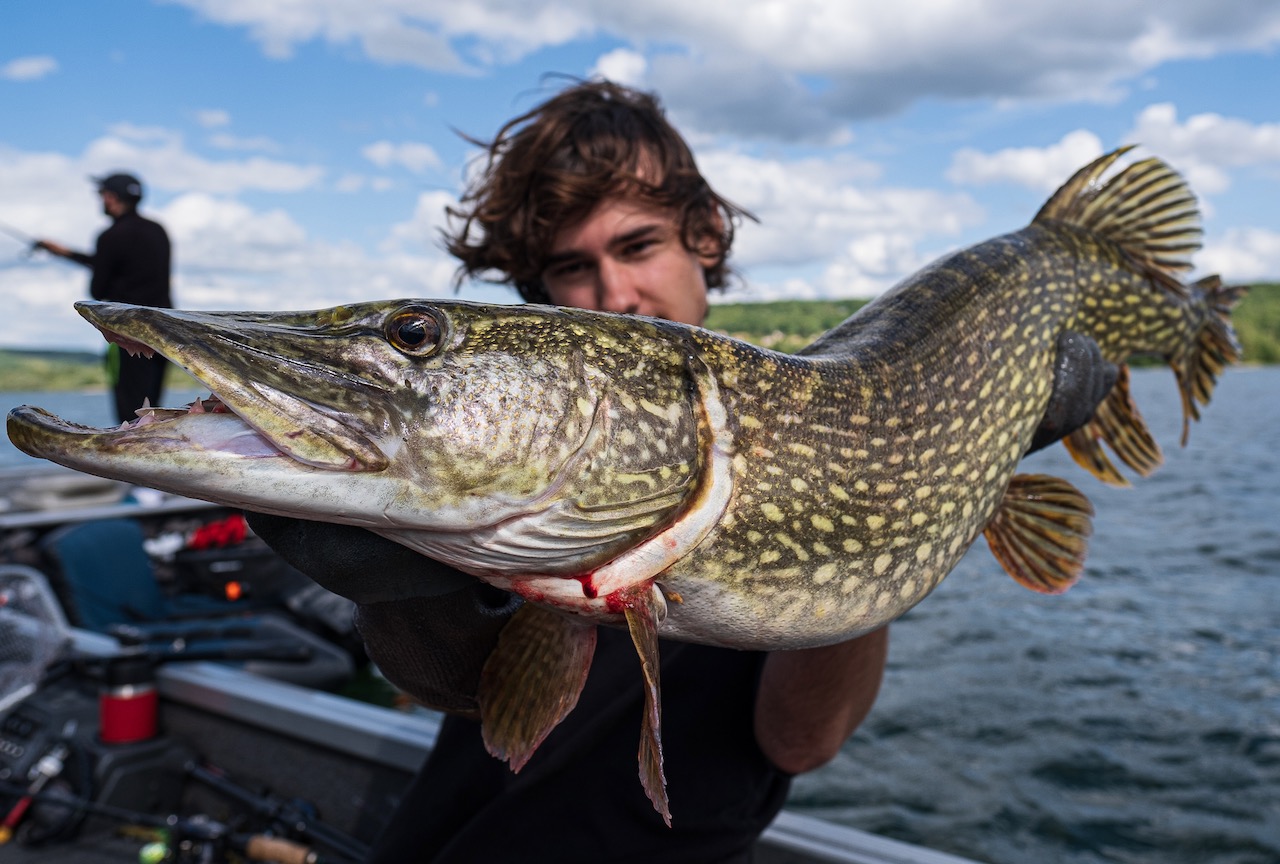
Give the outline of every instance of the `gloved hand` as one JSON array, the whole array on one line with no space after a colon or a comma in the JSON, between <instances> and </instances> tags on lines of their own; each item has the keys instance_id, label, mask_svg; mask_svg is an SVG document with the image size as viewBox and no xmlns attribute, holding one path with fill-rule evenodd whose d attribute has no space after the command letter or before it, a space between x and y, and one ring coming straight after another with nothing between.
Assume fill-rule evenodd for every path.
<instances>
[{"instance_id":1,"label":"gloved hand","mask_svg":"<svg viewBox=\"0 0 1280 864\"><path fill-rule=\"evenodd\" d=\"M327 588L358 603L355 620L370 658L390 682L429 707L470 716L479 711L475 696L481 670L507 620L521 606L519 598L362 528L247 512L244 517L253 531L293 566Z\"/></svg>"},{"instance_id":2,"label":"gloved hand","mask_svg":"<svg viewBox=\"0 0 1280 864\"><path fill-rule=\"evenodd\" d=\"M1060 440L1087 423L1115 384L1119 373L1118 367L1103 358L1100 348L1092 338L1070 331L1065 331L1058 337L1053 390L1044 416L1034 436L1028 453L1034 452Z\"/></svg>"},{"instance_id":3,"label":"gloved hand","mask_svg":"<svg viewBox=\"0 0 1280 864\"><path fill-rule=\"evenodd\" d=\"M362 604L446 594L477 584L472 577L362 528L249 512L244 515L251 529L291 565L327 589Z\"/></svg>"}]
</instances>

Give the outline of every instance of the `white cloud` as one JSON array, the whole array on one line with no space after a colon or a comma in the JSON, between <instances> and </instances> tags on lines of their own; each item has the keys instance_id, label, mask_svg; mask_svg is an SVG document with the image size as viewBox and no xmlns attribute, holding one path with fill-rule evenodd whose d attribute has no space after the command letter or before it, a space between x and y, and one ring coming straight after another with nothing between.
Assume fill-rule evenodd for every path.
<instances>
[{"instance_id":1,"label":"white cloud","mask_svg":"<svg viewBox=\"0 0 1280 864\"><path fill-rule=\"evenodd\" d=\"M355 244L318 242L283 208L257 210L231 197L245 190L298 191L316 186L322 170L259 159L214 161L186 152L179 137L162 129L122 126L89 144L80 156L22 151L0 144L0 220L38 238L51 238L87 252L107 223L87 176L117 166L129 166L142 175L149 186L177 194L162 205L144 203L144 210L164 224L174 241L176 302L191 308L309 308L376 297L370 289L380 287L394 295L424 292L428 284L414 272L432 273L430 249L376 260ZM0 236L0 294L6 298L6 315L0 318L0 345L95 349L102 342L74 311L71 304L87 295L88 270L40 253L25 259L21 242Z\"/></svg>"},{"instance_id":2,"label":"white cloud","mask_svg":"<svg viewBox=\"0 0 1280 864\"><path fill-rule=\"evenodd\" d=\"M1232 184L1228 169L1260 165L1280 165L1280 123L1254 123L1213 113L1195 114L1179 124L1175 106L1166 102L1148 106L1141 112L1127 138L1158 154L1184 173L1192 187L1201 194L1212 195L1226 190Z\"/></svg>"},{"instance_id":3,"label":"white cloud","mask_svg":"<svg viewBox=\"0 0 1280 864\"><path fill-rule=\"evenodd\" d=\"M709 151L698 161L713 186L759 217L759 223L746 222L739 228L732 259L745 278L750 299L816 296L868 296L884 289L927 262L922 246L951 243L964 230L980 222L981 209L966 195L950 195L935 190L880 186L878 166L849 157L789 161L756 158L732 151Z\"/></svg>"},{"instance_id":4,"label":"white cloud","mask_svg":"<svg viewBox=\"0 0 1280 864\"><path fill-rule=\"evenodd\" d=\"M400 166L417 175L429 169L439 168L442 163L436 151L427 144L412 142L395 143L385 140L380 140L367 146L360 151L364 157L375 165L383 169L395 166Z\"/></svg>"},{"instance_id":5,"label":"white cloud","mask_svg":"<svg viewBox=\"0 0 1280 864\"><path fill-rule=\"evenodd\" d=\"M81 159L91 174L127 168L138 174L149 189L205 191L216 194L230 195L249 190L280 192L296 192L316 187L327 172L319 165L303 165L255 156L244 159L216 161L207 159L189 151L181 134L164 128L116 124L109 130L111 134L91 141Z\"/></svg>"},{"instance_id":6,"label":"white cloud","mask_svg":"<svg viewBox=\"0 0 1280 864\"><path fill-rule=\"evenodd\" d=\"M1117 4L1112 0L1077 0L1071 4L1027 3L1022 0L977 0L967 3L908 0L888 5L877 0L754 0L693 3L663 0L640 4L622 0L564 0L548 4L519 4L504 0L441 3L430 0L334 0L306 5L288 0L174 0L221 24L246 28L269 55L280 57L311 41L357 46L374 61L471 72L513 62L540 49L590 37L610 36L624 43L598 70L633 76L644 59L647 79L684 116L699 118L709 131L740 131L780 138L826 139L851 119L893 113L923 98L1082 101L1113 100L1160 63L1233 51L1267 51L1280 44L1280 4L1241 0L1167 0L1160 4Z\"/></svg>"},{"instance_id":7,"label":"white cloud","mask_svg":"<svg viewBox=\"0 0 1280 864\"><path fill-rule=\"evenodd\" d=\"M228 111L221 109L202 109L196 112L196 120L203 128L217 128L224 127L230 124L231 119Z\"/></svg>"},{"instance_id":8,"label":"white cloud","mask_svg":"<svg viewBox=\"0 0 1280 864\"><path fill-rule=\"evenodd\" d=\"M644 86L648 63L643 54L629 49L618 48L603 55L598 59L590 74L604 78L614 82L634 87Z\"/></svg>"},{"instance_id":9,"label":"white cloud","mask_svg":"<svg viewBox=\"0 0 1280 864\"><path fill-rule=\"evenodd\" d=\"M44 55L16 58L0 66L0 79L15 81L32 81L41 79L58 70L59 64L55 58Z\"/></svg>"},{"instance_id":10,"label":"white cloud","mask_svg":"<svg viewBox=\"0 0 1280 864\"><path fill-rule=\"evenodd\" d=\"M241 137L226 133L218 133L210 137L209 143L219 149L229 150L273 152L278 151L279 147L274 140L266 136Z\"/></svg>"},{"instance_id":11,"label":"white cloud","mask_svg":"<svg viewBox=\"0 0 1280 864\"><path fill-rule=\"evenodd\" d=\"M1263 280L1275 280L1280 271L1280 232L1263 228L1232 228L1226 230L1220 239L1210 236L1198 258L1198 272L1219 274L1229 283L1245 282Z\"/></svg>"},{"instance_id":12,"label":"white cloud","mask_svg":"<svg viewBox=\"0 0 1280 864\"><path fill-rule=\"evenodd\" d=\"M945 176L954 183L965 185L982 185L999 182L1010 182L1041 191L1053 191L1080 168L1103 153L1103 144L1096 134L1085 130L1077 130L1066 134L1058 143L1045 147L1008 148L989 154L973 149L962 149L955 154Z\"/></svg>"}]
</instances>

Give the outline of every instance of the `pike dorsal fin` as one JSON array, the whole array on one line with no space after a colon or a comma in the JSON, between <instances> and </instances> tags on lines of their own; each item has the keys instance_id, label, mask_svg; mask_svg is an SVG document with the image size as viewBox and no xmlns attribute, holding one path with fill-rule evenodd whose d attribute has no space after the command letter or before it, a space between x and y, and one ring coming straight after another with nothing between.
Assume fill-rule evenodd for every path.
<instances>
[{"instance_id":1,"label":"pike dorsal fin","mask_svg":"<svg viewBox=\"0 0 1280 864\"><path fill-rule=\"evenodd\" d=\"M1065 592L1076 580L1083 569L1088 537L1091 533L1093 508L1086 497L1065 480L1047 475L1015 475L1005 492L1004 499L984 531L992 552L1009 574L1023 586L1040 593L1055 594Z\"/></svg>"},{"instance_id":2,"label":"pike dorsal fin","mask_svg":"<svg viewBox=\"0 0 1280 864\"><path fill-rule=\"evenodd\" d=\"M546 737L575 706L586 680L596 645L596 626L526 602L500 632L497 644L485 662L477 695L480 706L484 744L490 754L509 763L512 771L519 772Z\"/></svg>"},{"instance_id":3,"label":"pike dorsal fin","mask_svg":"<svg viewBox=\"0 0 1280 864\"><path fill-rule=\"evenodd\" d=\"M1104 441L1125 464L1143 477L1150 475L1164 460L1161 450L1142 418L1130 393L1130 374L1128 365L1121 365L1116 382L1089 422L1066 437L1064 443L1074 460L1104 482L1118 486L1126 486L1130 483L1110 461L1101 445Z\"/></svg>"},{"instance_id":4,"label":"pike dorsal fin","mask_svg":"<svg viewBox=\"0 0 1280 864\"><path fill-rule=\"evenodd\" d=\"M1200 248L1202 231L1199 212L1194 194L1180 175L1159 159L1149 158L1131 164L1100 186L1102 174L1133 146L1126 146L1108 153L1082 168L1050 198L1037 214L1033 222L1057 221L1076 226L1115 243L1170 291L1181 293L1184 289L1175 274L1191 269L1191 255Z\"/></svg>"}]
</instances>

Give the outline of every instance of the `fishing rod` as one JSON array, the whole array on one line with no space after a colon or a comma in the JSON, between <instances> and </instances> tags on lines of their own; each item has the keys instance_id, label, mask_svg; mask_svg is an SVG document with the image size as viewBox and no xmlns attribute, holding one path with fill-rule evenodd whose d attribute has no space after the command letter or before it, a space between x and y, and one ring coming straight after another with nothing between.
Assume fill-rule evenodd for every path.
<instances>
[{"instance_id":1,"label":"fishing rod","mask_svg":"<svg viewBox=\"0 0 1280 864\"><path fill-rule=\"evenodd\" d=\"M44 248L41 241L4 222L0 222L0 234L4 234L21 243L26 247L22 256L0 264L0 268L7 268L13 266L22 266L33 254L37 249Z\"/></svg>"},{"instance_id":2,"label":"fishing rod","mask_svg":"<svg viewBox=\"0 0 1280 864\"><path fill-rule=\"evenodd\" d=\"M25 233L4 222L0 222L0 232L33 248L35 248L39 241L35 238Z\"/></svg>"},{"instance_id":3,"label":"fishing rod","mask_svg":"<svg viewBox=\"0 0 1280 864\"><path fill-rule=\"evenodd\" d=\"M32 790L12 781L0 780L0 793L7 796L24 795L36 803L64 810L69 808L117 822L124 826L132 826L157 832L159 850L139 856L140 860L161 860L175 862L200 862L244 860L285 864L346 864L363 859L368 849L351 838L346 849L335 849L336 855L326 854L304 843L270 832L240 832L230 824L216 821L203 814L186 817L177 814L157 815L97 802L62 788ZM312 821L309 828L314 829L318 826Z\"/></svg>"}]
</instances>

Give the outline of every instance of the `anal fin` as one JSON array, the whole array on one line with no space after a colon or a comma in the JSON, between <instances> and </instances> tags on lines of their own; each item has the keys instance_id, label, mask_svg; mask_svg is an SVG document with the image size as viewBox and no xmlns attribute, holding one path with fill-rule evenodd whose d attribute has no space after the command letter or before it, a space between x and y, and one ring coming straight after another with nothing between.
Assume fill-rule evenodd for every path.
<instances>
[{"instance_id":1,"label":"anal fin","mask_svg":"<svg viewBox=\"0 0 1280 864\"><path fill-rule=\"evenodd\" d=\"M526 602L500 632L497 644L484 664L477 695L480 707L483 739L489 754L509 762L512 771L519 772L547 736L575 706L587 678L596 644L596 626Z\"/></svg>"},{"instance_id":2,"label":"anal fin","mask_svg":"<svg viewBox=\"0 0 1280 864\"><path fill-rule=\"evenodd\" d=\"M1149 476L1164 461L1161 449L1148 429L1131 396L1129 366L1121 365L1114 385L1089 422L1066 437L1064 443L1074 460L1104 482L1119 486L1129 486L1128 481L1111 462L1101 445L1104 441L1122 462L1141 476Z\"/></svg>"},{"instance_id":3,"label":"anal fin","mask_svg":"<svg viewBox=\"0 0 1280 864\"><path fill-rule=\"evenodd\" d=\"M671 815L666 789L661 740L661 698L659 674L659 649L657 633L657 622L660 611L660 597L652 587L645 587L626 608L625 613L631 637L639 655L646 687L643 723L638 755L640 779L646 794L669 828L671 824Z\"/></svg>"},{"instance_id":4,"label":"anal fin","mask_svg":"<svg viewBox=\"0 0 1280 864\"><path fill-rule=\"evenodd\" d=\"M984 531L992 552L1009 574L1023 586L1040 593L1056 594L1066 591L1078 578L1083 569L1088 537L1092 532L1093 507L1086 497L1065 480L1047 475L1015 475L1005 493L1004 499Z\"/></svg>"}]
</instances>

